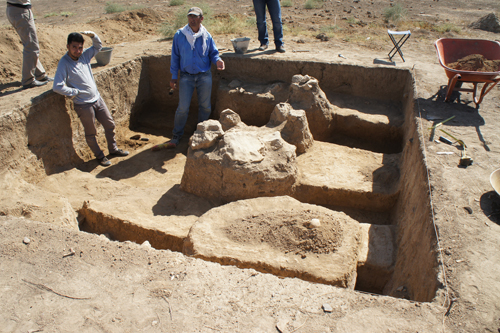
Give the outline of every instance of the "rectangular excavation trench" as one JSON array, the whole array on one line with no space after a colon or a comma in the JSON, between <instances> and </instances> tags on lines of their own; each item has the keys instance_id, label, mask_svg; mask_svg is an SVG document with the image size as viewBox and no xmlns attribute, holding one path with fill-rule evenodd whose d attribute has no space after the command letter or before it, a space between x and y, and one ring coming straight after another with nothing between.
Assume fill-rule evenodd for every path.
<instances>
[{"instance_id":1,"label":"rectangular excavation trench","mask_svg":"<svg viewBox=\"0 0 500 333\"><path fill-rule=\"evenodd\" d=\"M260 92L267 86L281 82L289 84L293 75L300 74L315 77L331 103L343 111L337 115L337 129L326 142L339 147L359 149L375 153L382 157L382 168L387 165L398 166L390 189L383 188L384 181L377 185L377 174L372 175L373 187L370 193L305 184L299 185L294 197L300 201L315 204L342 211L362 223L390 226L394 241L393 264L388 275L380 276L374 268L366 267L359 270L356 289L420 301L432 301L440 285L435 234L431 218L426 167L418 132L414 104L414 82L410 71L396 68L368 67L312 62L255 59L239 56L224 55L226 70L222 72L213 71L213 118L226 107L244 109L260 98ZM117 126L117 136L126 128L143 133L170 136L174 115L178 100L177 92L172 95L168 95L170 56L151 56L136 59L103 71L95 75L101 94L111 110ZM61 96L48 92L37 98L25 112L26 140L23 168L30 164L39 166L41 160L47 175L56 174L75 167L92 158L83 138L82 130L74 113L68 111L73 106ZM116 240L141 242L148 240L154 248L181 251L183 236L169 237L154 229L140 231L137 226L121 219L83 209L79 213L86 218L84 230L101 234L108 233ZM252 125L264 126L272 105L280 101L264 97L262 116L242 120ZM238 101L227 86L235 80L241 81L247 93ZM197 103L194 96L186 132L186 138L195 130ZM3 151L3 167L15 165L8 151ZM14 128L10 135L23 135ZM58 134L59 141L48 140ZM61 126L49 126L56 123Z\"/></svg>"}]
</instances>

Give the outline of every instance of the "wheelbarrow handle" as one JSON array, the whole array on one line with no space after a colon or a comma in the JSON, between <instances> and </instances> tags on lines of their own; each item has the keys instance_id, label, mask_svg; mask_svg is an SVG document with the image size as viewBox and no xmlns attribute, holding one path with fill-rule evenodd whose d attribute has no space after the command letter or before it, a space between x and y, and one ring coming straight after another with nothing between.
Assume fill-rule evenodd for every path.
<instances>
[{"instance_id":1,"label":"wheelbarrow handle","mask_svg":"<svg viewBox=\"0 0 500 333\"><path fill-rule=\"evenodd\" d=\"M481 91L479 98L476 98L474 90L474 101L476 105L476 107L479 107L479 105L482 101L484 97L491 89L495 87L500 80L500 78L496 78L498 79L494 79L490 82L485 83ZM490 83L492 83L491 87L490 85L489 87Z\"/></svg>"}]
</instances>

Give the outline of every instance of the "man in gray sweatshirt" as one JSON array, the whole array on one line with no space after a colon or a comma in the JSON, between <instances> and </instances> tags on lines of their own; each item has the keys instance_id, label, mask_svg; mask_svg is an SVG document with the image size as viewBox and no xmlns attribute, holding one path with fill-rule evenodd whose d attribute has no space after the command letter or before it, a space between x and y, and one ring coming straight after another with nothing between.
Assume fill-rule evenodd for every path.
<instances>
[{"instance_id":1,"label":"man in gray sweatshirt","mask_svg":"<svg viewBox=\"0 0 500 333\"><path fill-rule=\"evenodd\" d=\"M109 154L117 156L127 156L130 152L118 149L115 138L115 124L111 115L97 88L92 72L90 61L102 48L102 44L98 36L93 31L87 31L81 33L70 33L67 39L67 48L68 52L60 59L54 80L53 89L55 92L71 98L74 104L74 108L80 119L83 125L85 133L86 141L101 165L106 166L112 165L106 157L97 142L95 122L96 118L103 126L108 146ZM92 38L93 44L90 48L83 49L84 39L82 34Z\"/></svg>"},{"instance_id":2,"label":"man in gray sweatshirt","mask_svg":"<svg viewBox=\"0 0 500 333\"><path fill-rule=\"evenodd\" d=\"M44 85L53 80L53 79L47 76L44 68L39 60L39 46L33 14L31 10L31 0L8 0L7 5L6 14L9 21L16 30L21 39L23 47L22 88L30 88Z\"/></svg>"}]
</instances>

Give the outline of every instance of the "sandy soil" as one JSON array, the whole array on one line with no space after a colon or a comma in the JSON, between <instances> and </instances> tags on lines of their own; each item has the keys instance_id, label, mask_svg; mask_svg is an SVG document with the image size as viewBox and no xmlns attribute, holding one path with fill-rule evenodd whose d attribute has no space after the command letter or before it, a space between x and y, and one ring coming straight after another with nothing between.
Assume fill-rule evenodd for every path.
<instances>
[{"instance_id":1,"label":"sandy soil","mask_svg":"<svg viewBox=\"0 0 500 333\"><path fill-rule=\"evenodd\" d=\"M482 55L474 54L476 55L471 55L458 60L457 62L446 64L450 68L458 70L472 71L487 72L497 72L499 69L500 60L488 60Z\"/></svg>"},{"instance_id":2,"label":"sandy soil","mask_svg":"<svg viewBox=\"0 0 500 333\"><path fill-rule=\"evenodd\" d=\"M286 253L292 252L304 258L308 253L323 254L327 254L335 251L342 241L342 229L339 221L330 216L323 214L319 217L317 213L304 211L296 213L291 219L289 212L279 212L267 213L254 216L245 217L238 221L233 222L226 230L228 237L234 241L257 244L263 242ZM317 219L318 226L311 225L312 219Z\"/></svg>"},{"instance_id":3,"label":"sandy soil","mask_svg":"<svg viewBox=\"0 0 500 333\"><path fill-rule=\"evenodd\" d=\"M445 128L466 143L475 164L467 168L458 167L460 152L457 147L439 144L422 137L428 165L436 225L440 243L446 300L444 304L409 302L404 300L349 292L328 286L307 283L296 279L279 279L270 275L206 262L169 251L160 251L130 243L111 242L104 237L11 217L0 218L0 289L0 326L5 332L68 331L107 331L272 332L276 330L302 332L442 332L497 332L500 328L500 253L500 199L489 184L489 174L500 166L500 138L497 125L500 108L500 91L497 86L488 94L479 109L475 109L471 93L462 93L452 104L442 103L447 79L437 60L432 42L440 37L500 39L498 34L466 29L469 23L489 13L499 10L497 1L479 0L460 2L449 0L400 1L408 10L410 22L424 21L418 30L414 23L402 23L393 28L412 28L413 36L404 48L406 63L395 57L396 66L412 68L415 74L420 125L423 130L439 120L455 115ZM320 9L304 10L302 2L283 9L287 54L281 55L271 53L267 56L287 59L309 59L368 65L378 59L387 62L387 53L390 47L382 14L391 1L341 1L326 2ZM77 0L72 9L62 0L33 0L41 48L41 59L49 74L54 74L57 62L64 52L66 35L72 31L93 30L101 35L105 44L115 46L113 64L144 54L164 54L169 52L170 43L157 34L158 25L165 19L172 18L175 8L167 6L168 1L140 0L133 2L153 9L138 13L104 14L105 1ZM46 87L21 91L20 86L21 44L2 11L0 41L0 95L2 111L14 109L51 88ZM251 15L251 2L208 2L216 13L237 13ZM322 26L335 24L342 28L342 32L326 41L314 38ZM222 52L232 51L230 40L239 33L215 36ZM461 33L432 31L429 26L450 23L463 28ZM146 174L128 178L124 182L138 186L156 181ZM49 13L74 12L78 15L43 17ZM104 172L101 168L86 166L92 176ZM324 303L332 304L334 311L326 314L321 308ZM292 27L315 33L294 35ZM133 150L131 157L151 147L146 145ZM70 192L71 181L60 185ZM352 23L351 17L367 24ZM161 138L153 138L151 145L160 142ZM255 33L251 45L256 48ZM129 6L128 1L115 1ZM452 155L440 155L444 150Z\"/></svg>"}]
</instances>

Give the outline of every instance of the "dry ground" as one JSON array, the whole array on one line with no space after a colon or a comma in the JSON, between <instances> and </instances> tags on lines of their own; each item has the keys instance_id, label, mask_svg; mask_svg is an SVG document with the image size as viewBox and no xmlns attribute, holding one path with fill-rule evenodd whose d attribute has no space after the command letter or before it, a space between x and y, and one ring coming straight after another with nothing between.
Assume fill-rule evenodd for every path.
<instances>
[{"instance_id":1,"label":"dry ground","mask_svg":"<svg viewBox=\"0 0 500 333\"><path fill-rule=\"evenodd\" d=\"M408 21L396 24L398 29L412 28L413 36L404 48L406 63L395 57L396 65L414 69L421 133L437 119L457 115L445 128L466 142L475 164L467 168L458 168L459 152L456 148L428 141L428 137L423 137L429 171L436 226L442 252L444 302L420 303L349 292L327 286L306 283L295 279L280 279L253 271L220 266L167 251L159 251L129 243L110 242L105 238L20 219L4 218L0 219L0 286L2 290L0 298L0 330L9 332L62 331L129 331L248 332L275 331L275 325L299 332L428 332L432 331L497 332L500 328L500 254L500 200L489 184L489 174L500 166L500 139L498 128L498 115L500 111L500 91L498 87L488 94L478 111L473 106L470 94L462 93L460 103L442 104L443 87L447 82L444 72L438 64L432 42L440 37L500 39L498 34L466 29L467 24L489 13L499 10L497 1L399 1L409 12ZM305 59L371 65L375 59L385 59L390 46L382 13L393 1L341 1L324 2L320 9L305 10L301 1L283 9L287 53L263 55L287 59ZM169 52L169 42L155 33L162 19L173 19L176 7L168 7L168 1L115 1L127 5L139 4L152 9L140 15L127 13L108 15L104 13L105 1L77 0L67 9L67 0L33 0L41 46L41 59L50 74L54 74L57 62L64 52L66 34L71 31L94 30L102 36L105 44L115 46L112 65L143 54L164 54ZM2 112L23 105L51 87L20 91L21 45L1 11L0 58L1 67L0 94ZM207 1L216 14L235 13L252 16L251 2L229 1ZM214 37L223 52L231 52L230 38L247 34L251 32L218 35ZM327 42L314 38L326 26L339 25ZM436 32L445 24L461 27L461 32ZM329 315L320 310L322 303L328 303L336 309ZM68 11L74 15L43 16ZM251 47L258 47L253 31ZM454 155L437 155L447 150ZM22 242L25 236L30 239L29 245ZM97 167L92 174L103 171ZM145 179L130 179L139 183ZM69 189L72 184L62 184Z\"/></svg>"}]
</instances>

